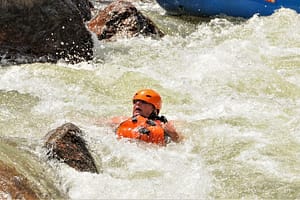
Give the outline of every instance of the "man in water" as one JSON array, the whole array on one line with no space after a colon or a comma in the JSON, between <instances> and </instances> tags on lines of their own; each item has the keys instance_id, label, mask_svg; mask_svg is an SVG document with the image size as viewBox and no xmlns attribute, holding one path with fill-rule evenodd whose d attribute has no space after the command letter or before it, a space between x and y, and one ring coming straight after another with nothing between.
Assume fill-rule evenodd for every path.
<instances>
[{"instance_id":1,"label":"man in water","mask_svg":"<svg viewBox=\"0 0 300 200\"><path fill-rule=\"evenodd\" d=\"M131 138L144 141L150 143L155 143L161 145L165 145L171 141L178 143L183 139L182 135L177 132L173 124L167 120L164 116L158 116L162 106L162 102L161 97L157 92L151 89L144 89L135 93L133 97L133 110L132 117L126 119L122 118L114 118L111 123L115 124L118 123L119 125L116 130L116 134L117 134L119 138ZM121 119L125 120L120 123Z\"/></svg>"}]
</instances>

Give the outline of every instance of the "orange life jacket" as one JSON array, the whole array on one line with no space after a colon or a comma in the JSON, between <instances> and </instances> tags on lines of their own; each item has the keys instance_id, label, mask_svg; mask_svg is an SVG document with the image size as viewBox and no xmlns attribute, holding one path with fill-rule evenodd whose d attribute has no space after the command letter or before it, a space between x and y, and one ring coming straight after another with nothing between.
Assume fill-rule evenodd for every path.
<instances>
[{"instance_id":1,"label":"orange life jacket","mask_svg":"<svg viewBox=\"0 0 300 200\"><path fill-rule=\"evenodd\" d=\"M130 118L122 122L119 126L116 131L116 134L120 137L131 138L145 141L145 142L158 144L163 145L165 145L165 141L164 130L161 125L161 121L159 120L154 120L148 119L138 115Z\"/></svg>"}]
</instances>

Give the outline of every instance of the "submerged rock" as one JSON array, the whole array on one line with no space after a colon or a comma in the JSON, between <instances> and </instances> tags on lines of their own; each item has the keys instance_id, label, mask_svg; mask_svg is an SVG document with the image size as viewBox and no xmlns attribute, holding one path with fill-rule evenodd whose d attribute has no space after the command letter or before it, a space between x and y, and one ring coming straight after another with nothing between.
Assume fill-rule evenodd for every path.
<instances>
[{"instance_id":1,"label":"submerged rock","mask_svg":"<svg viewBox=\"0 0 300 200\"><path fill-rule=\"evenodd\" d=\"M48 150L48 154L49 158L54 158L59 160L67 164L71 167L79 171L85 171L94 173L98 173L98 171L95 162L88 149L85 141L82 137L82 131L78 127L71 123L67 123L49 132L46 137L47 137L45 144L45 146Z\"/></svg>"},{"instance_id":2,"label":"submerged rock","mask_svg":"<svg viewBox=\"0 0 300 200\"><path fill-rule=\"evenodd\" d=\"M37 194L35 192L31 187L30 183L27 178L22 175L12 166L10 166L6 164L0 160L0 199L39 199Z\"/></svg>"},{"instance_id":3,"label":"submerged rock","mask_svg":"<svg viewBox=\"0 0 300 200\"><path fill-rule=\"evenodd\" d=\"M99 12L96 17L93 18L88 24L88 28L97 35L99 40L113 40L117 38L121 38L123 37L127 38L139 36L144 36L148 37L148 36L156 38L160 38L164 36L164 35L150 19L146 17L139 11L136 8L132 3L125 1L121 0L117 0L108 5L105 9Z\"/></svg>"},{"instance_id":4,"label":"submerged rock","mask_svg":"<svg viewBox=\"0 0 300 200\"><path fill-rule=\"evenodd\" d=\"M27 141L23 139L9 138L4 138L0 137L0 199L22 199L26 200L33 199L66 199L68 198L64 191L58 186L58 182L57 178L54 173L53 169L46 165L45 165L44 159L40 161L40 157L37 157L32 151L34 148L32 144L29 146L26 145Z\"/></svg>"},{"instance_id":5,"label":"submerged rock","mask_svg":"<svg viewBox=\"0 0 300 200\"><path fill-rule=\"evenodd\" d=\"M64 59L69 62L74 63L92 59L93 53L92 49L93 45L91 35L84 24L84 20L89 20L91 17L90 9L91 5L88 0L62 0L58 1L54 0L25 0L23 1L15 0L9 1L0 1L0 61L15 64L33 62L55 62L60 59Z\"/></svg>"}]
</instances>

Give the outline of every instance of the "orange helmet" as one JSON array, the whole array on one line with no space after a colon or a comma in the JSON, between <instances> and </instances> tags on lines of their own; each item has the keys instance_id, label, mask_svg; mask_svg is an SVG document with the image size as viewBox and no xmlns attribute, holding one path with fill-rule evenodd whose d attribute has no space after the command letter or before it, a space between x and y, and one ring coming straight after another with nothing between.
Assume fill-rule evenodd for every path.
<instances>
[{"instance_id":1,"label":"orange helmet","mask_svg":"<svg viewBox=\"0 0 300 200\"><path fill-rule=\"evenodd\" d=\"M155 91L151 89L144 89L135 93L134 98L133 96L133 101L137 100L141 100L151 104L159 111L161 109L162 103L161 96Z\"/></svg>"}]
</instances>

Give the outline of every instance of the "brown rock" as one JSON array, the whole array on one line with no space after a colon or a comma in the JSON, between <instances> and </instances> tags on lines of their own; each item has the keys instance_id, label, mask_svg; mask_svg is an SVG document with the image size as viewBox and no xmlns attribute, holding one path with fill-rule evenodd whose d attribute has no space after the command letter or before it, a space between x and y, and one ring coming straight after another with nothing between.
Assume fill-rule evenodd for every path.
<instances>
[{"instance_id":1,"label":"brown rock","mask_svg":"<svg viewBox=\"0 0 300 200\"><path fill-rule=\"evenodd\" d=\"M58 187L58 182L55 169L45 165L45 159L38 158L32 151L35 147L31 140L28 145L25 138L14 138L0 136L0 199L18 199L22 200L33 199L67 199L68 195L64 192L62 188Z\"/></svg>"},{"instance_id":2,"label":"brown rock","mask_svg":"<svg viewBox=\"0 0 300 200\"><path fill-rule=\"evenodd\" d=\"M35 193L31 187L29 182L26 177L18 173L16 169L12 167L7 165L3 162L0 159L0 199L24 199L28 200L35 199L39 199L37 194Z\"/></svg>"},{"instance_id":3,"label":"brown rock","mask_svg":"<svg viewBox=\"0 0 300 200\"><path fill-rule=\"evenodd\" d=\"M84 20L90 19L91 13L89 9L89 5L87 0L62 0L58 1L54 0L11 0L9 1L0 1L0 60L15 64L15 63L42 62L55 62L60 59L64 59L69 62L73 63L92 59L93 53L93 44L90 32L85 28Z\"/></svg>"},{"instance_id":4,"label":"brown rock","mask_svg":"<svg viewBox=\"0 0 300 200\"><path fill-rule=\"evenodd\" d=\"M87 148L85 140L82 137L82 131L78 127L71 123L66 123L59 127L54 130L50 131L47 135L47 139L45 145L48 150L48 154L49 158L55 158L65 163L79 171L85 171L94 173L98 173L98 171L94 160Z\"/></svg>"},{"instance_id":5,"label":"brown rock","mask_svg":"<svg viewBox=\"0 0 300 200\"><path fill-rule=\"evenodd\" d=\"M104 40L102 39L111 40L121 37L129 37L127 38L138 36L140 35L145 36L149 36L157 38L163 37L163 34L149 18L145 17L142 13L137 10L132 3L126 1L120 0L116 0L118 1L113 2L107 6L104 10L99 12L97 16L92 19L88 24L88 28L93 32L97 34L99 40Z\"/></svg>"}]
</instances>

